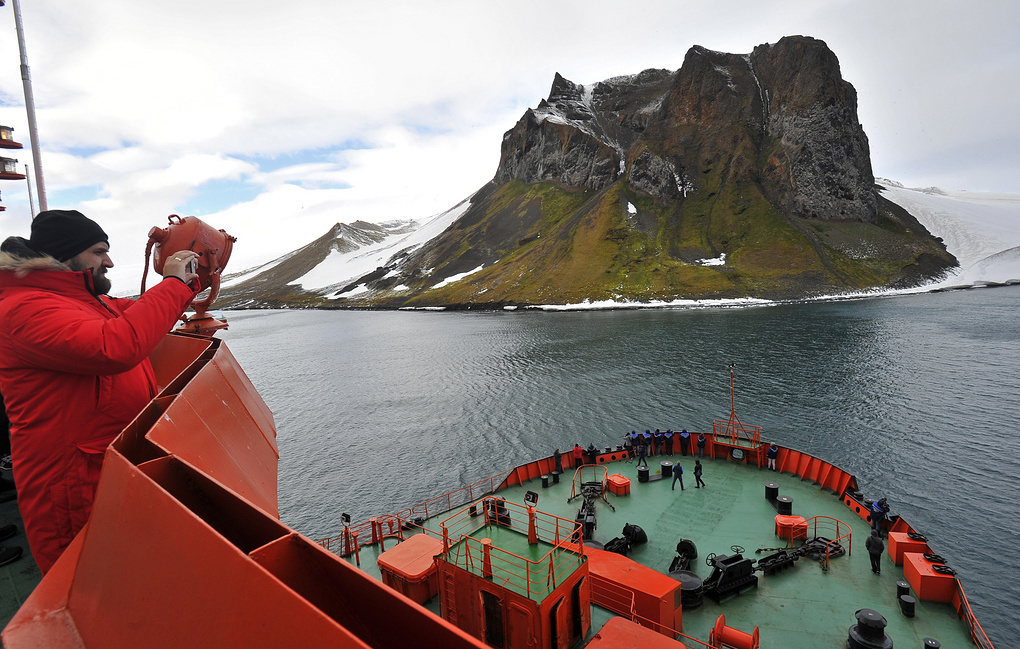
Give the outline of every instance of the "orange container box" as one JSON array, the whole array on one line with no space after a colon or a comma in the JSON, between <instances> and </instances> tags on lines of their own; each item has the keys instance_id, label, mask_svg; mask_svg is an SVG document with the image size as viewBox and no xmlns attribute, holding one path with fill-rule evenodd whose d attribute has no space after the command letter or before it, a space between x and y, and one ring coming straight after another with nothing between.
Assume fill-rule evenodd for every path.
<instances>
[{"instance_id":1,"label":"orange container box","mask_svg":"<svg viewBox=\"0 0 1020 649\"><path fill-rule=\"evenodd\" d=\"M616 495L628 495L630 491L631 480L620 474L614 474L609 476L608 477L608 488L610 492Z\"/></svg>"},{"instance_id":2,"label":"orange container box","mask_svg":"<svg viewBox=\"0 0 1020 649\"><path fill-rule=\"evenodd\" d=\"M778 537L784 539L806 539L808 526L805 518L801 516L776 515L775 520L775 532Z\"/></svg>"},{"instance_id":3,"label":"orange container box","mask_svg":"<svg viewBox=\"0 0 1020 649\"><path fill-rule=\"evenodd\" d=\"M931 552L927 544L922 541L916 541L909 538L907 532L890 532L888 536L888 554L896 566L903 565L903 555L906 553L929 553Z\"/></svg>"},{"instance_id":4,"label":"orange container box","mask_svg":"<svg viewBox=\"0 0 1020 649\"><path fill-rule=\"evenodd\" d=\"M425 603L438 592L438 578L434 558L443 552L442 540L420 532L380 554L377 560L381 573L383 583L418 603Z\"/></svg>"},{"instance_id":5,"label":"orange container box","mask_svg":"<svg viewBox=\"0 0 1020 649\"><path fill-rule=\"evenodd\" d=\"M903 553L903 570L905 578L919 598L924 601L947 602L951 601L956 591L956 580L954 576L937 573L932 568L933 564L925 560L923 553L908 553Z\"/></svg>"}]
</instances>

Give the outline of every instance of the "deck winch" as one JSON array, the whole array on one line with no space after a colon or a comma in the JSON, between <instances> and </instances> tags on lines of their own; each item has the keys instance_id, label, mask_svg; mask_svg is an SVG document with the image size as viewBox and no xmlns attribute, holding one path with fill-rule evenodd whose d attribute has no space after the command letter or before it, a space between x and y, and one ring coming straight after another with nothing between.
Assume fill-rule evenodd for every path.
<instances>
[{"instance_id":1,"label":"deck winch","mask_svg":"<svg viewBox=\"0 0 1020 649\"><path fill-rule=\"evenodd\" d=\"M647 535L643 529L639 526L626 523L622 531L623 536L615 538L605 544L603 549L626 556L634 545L639 545L647 542Z\"/></svg>"},{"instance_id":2,"label":"deck winch","mask_svg":"<svg viewBox=\"0 0 1020 649\"><path fill-rule=\"evenodd\" d=\"M791 566L801 557L805 556L818 561L823 571L827 571L827 565L828 559L842 557L846 552L842 544L830 540L824 537L815 537L805 541L800 547L793 550L785 548L759 548L754 552L758 554L772 549L775 553L758 560L755 569L769 575L773 574Z\"/></svg>"},{"instance_id":3,"label":"deck winch","mask_svg":"<svg viewBox=\"0 0 1020 649\"><path fill-rule=\"evenodd\" d=\"M671 573L678 571L684 571L688 570L693 560L697 558L697 548L693 541L686 539L681 539L676 546L676 555L670 564L668 572Z\"/></svg>"}]
</instances>

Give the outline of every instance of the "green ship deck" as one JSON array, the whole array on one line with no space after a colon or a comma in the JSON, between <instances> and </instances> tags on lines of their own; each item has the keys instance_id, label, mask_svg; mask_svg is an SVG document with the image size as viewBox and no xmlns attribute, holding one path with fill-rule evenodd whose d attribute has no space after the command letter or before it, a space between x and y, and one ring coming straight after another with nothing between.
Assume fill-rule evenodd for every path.
<instances>
[{"instance_id":1,"label":"green ship deck","mask_svg":"<svg viewBox=\"0 0 1020 649\"><path fill-rule=\"evenodd\" d=\"M698 554L689 569L705 580L713 570L705 560L709 554L730 555L742 549L745 558L762 559L788 543L776 536L776 508L765 499L765 483L778 483L780 496L792 498L792 514L807 519L818 516L835 518L853 529L845 556L832 559L826 572L819 561L804 557L785 570L767 576L758 571L758 587L717 603L706 597L698 608L683 611L683 633L706 643L718 617L724 613L727 625L748 633L758 626L762 649L844 648L857 610L869 607L888 620L886 631L897 647L923 647L926 638L934 638L944 647L974 647L968 627L950 604L922 601L918 598L913 619L900 611L896 583L905 581L903 568L895 565L887 552L882 555L881 575L873 574L864 544L871 526L846 505L840 496L806 479L731 460L703 458L705 488L694 488L694 456L649 457L649 482L639 482L636 460L609 462L597 466L630 479L630 494L605 496L615 509L596 499L597 526L592 539L602 544L621 536L625 524L639 525L647 533L648 543L634 546L628 557L663 574L668 573L680 538L694 541ZM538 493L537 510L573 521L583 500L579 497L570 502L574 469L567 468L557 483L537 477L497 491L506 501L523 505L527 491ZM527 535L490 525L472 536L489 536L498 547L526 558L549 550L544 544L529 547ZM377 544L360 547L360 569L381 579L376 561L382 548ZM671 490L672 478L663 479L660 472L661 461L679 461L684 468L684 489ZM591 636L615 613L593 606ZM438 532L442 521L467 505L419 521L425 527ZM425 606L439 615L438 597L433 597ZM383 545L391 550L399 539L389 538ZM476 494L470 503L481 503L482 497Z\"/></svg>"},{"instance_id":2,"label":"green ship deck","mask_svg":"<svg viewBox=\"0 0 1020 649\"><path fill-rule=\"evenodd\" d=\"M32 557L24 531L16 499L0 503L0 526L15 524L18 530L15 536L0 543L0 545L9 547L20 546L23 551L21 558L5 566L0 566L0 628L6 625L38 584L41 578L41 574ZM10 479L9 473L3 476Z\"/></svg>"}]
</instances>

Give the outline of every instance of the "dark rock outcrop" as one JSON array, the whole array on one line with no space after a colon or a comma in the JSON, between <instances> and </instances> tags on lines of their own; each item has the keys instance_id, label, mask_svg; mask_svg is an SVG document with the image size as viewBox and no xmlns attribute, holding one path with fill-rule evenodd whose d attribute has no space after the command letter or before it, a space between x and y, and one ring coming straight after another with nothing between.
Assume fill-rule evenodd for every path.
<instances>
[{"instance_id":1,"label":"dark rock outcrop","mask_svg":"<svg viewBox=\"0 0 1020 649\"><path fill-rule=\"evenodd\" d=\"M725 181L758 182L779 209L800 217L874 222L877 210L868 140L858 121L855 89L841 77L838 60L822 41L805 37L787 37L772 45L760 45L749 55L726 54L694 46L677 73L651 69L635 76L608 80L586 88L556 75L548 99L526 112L516 126L504 135L500 161L494 180L498 183L554 181L570 187L601 190L625 174L632 187L665 201L677 200L700 175L725 166Z\"/></svg>"}]
</instances>

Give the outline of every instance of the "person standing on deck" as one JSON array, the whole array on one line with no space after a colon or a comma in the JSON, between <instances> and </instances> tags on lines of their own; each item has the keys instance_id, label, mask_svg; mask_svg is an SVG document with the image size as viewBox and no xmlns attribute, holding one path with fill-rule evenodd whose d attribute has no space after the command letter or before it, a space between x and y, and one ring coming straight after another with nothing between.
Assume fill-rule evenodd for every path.
<instances>
[{"instance_id":1,"label":"person standing on deck","mask_svg":"<svg viewBox=\"0 0 1020 649\"><path fill-rule=\"evenodd\" d=\"M776 460L778 453L778 448L773 442L767 450L766 454L768 467L769 470L776 471Z\"/></svg>"},{"instance_id":2,"label":"person standing on deck","mask_svg":"<svg viewBox=\"0 0 1020 649\"><path fill-rule=\"evenodd\" d=\"M648 466L646 458L647 450L647 441L643 438L639 438L637 442L637 451L638 461L636 466L640 466L642 465L647 468Z\"/></svg>"},{"instance_id":3,"label":"person standing on deck","mask_svg":"<svg viewBox=\"0 0 1020 649\"><path fill-rule=\"evenodd\" d=\"M665 437L665 442L666 452L668 456L673 456L674 452L674 433L671 428L666 430Z\"/></svg>"},{"instance_id":4,"label":"person standing on deck","mask_svg":"<svg viewBox=\"0 0 1020 649\"><path fill-rule=\"evenodd\" d=\"M561 455L560 449L556 448L553 455L554 463L554 470L560 473L563 473Z\"/></svg>"},{"instance_id":5,"label":"person standing on deck","mask_svg":"<svg viewBox=\"0 0 1020 649\"><path fill-rule=\"evenodd\" d=\"M578 442L573 449L574 466L577 467L581 466L583 463L583 456L584 450Z\"/></svg>"},{"instance_id":6,"label":"person standing on deck","mask_svg":"<svg viewBox=\"0 0 1020 649\"><path fill-rule=\"evenodd\" d=\"M8 237L0 247L0 387L11 423L12 468L28 543L39 568L45 574L88 520L107 446L156 394L156 379L148 358L194 298L195 292L188 283L199 277L186 269L198 254L182 250L164 264L164 279L136 300L107 297L112 285L105 273L112 266L107 235L98 224L76 211L46 210L33 219L30 238Z\"/></svg>"},{"instance_id":7,"label":"person standing on deck","mask_svg":"<svg viewBox=\"0 0 1020 649\"><path fill-rule=\"evenodd\" d=\"M871 534L867 539L865 544L870 556L872 572L876 574L880 574L880 566L881 556L885 549L882 539L878 530L873 530Z\"/></svg>"},{"instance_id":8,"label":"person standing on deck","mask_svg":"<svg viewBox=\"0 0 1020 649\"><path fill-rule=\"evenodd\" d=\"M872 504L871 512L872 522L872 529L881 535L884 521L889 510L889 507L885 498L882 498Z\"/></svg>"},{"instance_id":9,"label":"person standing on deck","mask_svg":"<svg viewBox=\"0 0 1020 649\"><path fill-rule=\"evenodd\" d=\"M702 477L703 469L700 460L696 460L694 471L694 475L696 478L696 489L706 485L703 481L701 475Z\"/></svg>"},{"instance_id":10,"label":"person standing on deck","mask_svg":"<svg viewBox=\"0 0 1020 649\"><path fill-rule=\"evenodd\" d=\"M698 433L697 441L698 457L704 457L704 453L706 442L706 436L702 433Z\"/></svg>"},{"instance_id":11,"label":"person standing on deck","mask_svg":"<svg viewBox=\"0 0 1020 649\"><path fill-rule=\"evenodd\" d=\"M680 446L682 456L687 456L689 447L690 440L690 436L687 430L683 428L679 436Z\"/></svg>"},{"instance_id":12,"label":"person standing on deck","mask_svg":"<svg viewBox=\"0 0 1020 649\"><path fill-rule=\"evenodd\" d=\"M673 465L672 471L673 475L673 481L672 485L671 490L675 490L675 486L678 480L682 491L684 490L683 477L683 469L679 462L678 462Z\"/></svg>"}]
</instances>

